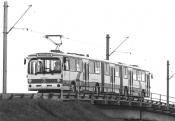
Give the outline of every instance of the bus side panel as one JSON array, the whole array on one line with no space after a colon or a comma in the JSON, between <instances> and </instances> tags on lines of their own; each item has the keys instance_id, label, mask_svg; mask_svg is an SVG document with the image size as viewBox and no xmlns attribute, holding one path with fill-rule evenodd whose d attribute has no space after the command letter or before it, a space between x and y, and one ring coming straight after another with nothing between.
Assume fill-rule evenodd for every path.
<instances>
[{"instance_id":1,"label":"bus side panel","mask_svg":"<svg viewBox=\"0 0 175 121\"><path fill-rule=\"evenodd\" d=\"M126 85L127 88L129 85L129 78L123 78L123 89Z\"/></svg>"},{"instance_id":2,"label":"bus side panel","mask_svg":"<svg viewBox=\"0 0 175 121\"><path fill-rule=\"evenodd\" d=\"M120 77L116 77L115 75L115 90L113 90L117 93L119 93L120 85Z\"/></svg>"},{"instance_id":3,"label":"bus side panel","mask_svg":"<svg viewBox=\"0 0 175 121\"><path fill-rule=\"evenodd\" d=\"M140 85L139 81L134 80L133 83L133 96L139 96L140 89Z\"/></svg>"},{"instance_id":4,"label":"bus side panel","mask_svg":"<svg viewBox=\"0 0 175 121\"><path fill-rule=\"evenodd\" d=\"M64 83L69 84L70 84L70 72L68 71L63 71L63 79Z\"/></svg>"},{"instance_id":5,"label":"bus side panel","mask_svg":"<svg viewBox=\"0 0 175 121\"><path fill-rule=\"evenodd\" d=\"M69 74L69 78L70 82L75 81L75 82L80 81L81 83L85 82L83 80L83 73L81 72L74 72L70 71ZM68 73L67 72L67 74L68 74ZM67 79L68 79L68 78L67 77Z\"/></svg>"},{"instance_id":6,"label":"bus side panel","mask_svg":"<svg viewBox=\"0 0 175 121\"><path fill-rule=\"evenodd\" d=\"M142 90L146 90L146 86L145 81L141 81L141 88Z\"/></svg>"},{"instance_id":7,"label":"bus side panel","mask_svg":"<svg viewBox=\"0 0 175 121\"><path fill-rule=\"evenodd\" d=\"M89 82L92 82L97 83L95 82L101 83L101 75L99 74L89 74ZM94 84L93 86L95 86Z\"/></svg>"},{"instance_id":8,"label":"bus side panel","mask_svg":"<svg viewBox=\"0 0 175 121\"><path fill-rule=\"evenodd\" d=\"M112 90L111 86L113 85L111 84L110 83L110 76L108 75L104 75L104 91L107 92L111 92Z\"/></svg>"},{"instance_id":9,"label":"bus side panel","mask_svg":"<svg viewBox=\"0 0 175 121\"><path fill-rule=\"evenodd\" d=\"M92 89L90 90L94 90L95 87L97 82L100 84L101 84L101 75L99 74L89 74L89 85Z\"/></svg>"}]
</instances>

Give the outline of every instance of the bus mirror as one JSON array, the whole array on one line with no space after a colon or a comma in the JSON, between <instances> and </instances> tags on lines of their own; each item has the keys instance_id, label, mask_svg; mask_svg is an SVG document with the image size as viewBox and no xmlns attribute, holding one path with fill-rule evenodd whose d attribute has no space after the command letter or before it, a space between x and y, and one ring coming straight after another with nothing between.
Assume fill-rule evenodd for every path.
<instances>
[{"instance_id":1,"label":"bus mirror","mask_svg":"<svg viewBox=\"0 0 175 121\"><path fill-rule=\"evenodd\" d=\"M24 66L26 63L26 58L24 58Z\"/></svg>"}]
</instances>

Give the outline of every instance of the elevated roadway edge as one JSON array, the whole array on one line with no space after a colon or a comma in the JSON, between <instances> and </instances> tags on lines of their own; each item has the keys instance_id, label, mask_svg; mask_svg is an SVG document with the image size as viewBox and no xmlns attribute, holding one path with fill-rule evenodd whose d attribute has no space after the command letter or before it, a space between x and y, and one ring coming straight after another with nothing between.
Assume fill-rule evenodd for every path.
<instances>
[{"instance_id":1,"label":"elevated roadway edge","mask_svg":"<svg viewBox=\"0 0 175 121\"><path fill-rule=\"evenodd\" d=\"M104 114L113 119L130 119L144 121L175 121L175 116L174 105L173 105L171 110L166 108L165 106L167 106L165 104L153 101L145 101L150 103L144 105L144 100L139 100L135 102L133 98L131 101L131 99L121 96L100 95L98 93L97 95L93 94L87 94L83 93L81 96L81 94L71 93L61 93L63 94L57 93L52 93L54 94L46 93L32 93L28 94L22 93L8 93L6 94L0 94L0 101L3 100L11 100L17 98L25 98L36 99L53 100L65 102L72 101L70 102L74 101L77 103L82 101L84 102L88 102L92 104L103 112Z\"/></svg>"}]
</instances>

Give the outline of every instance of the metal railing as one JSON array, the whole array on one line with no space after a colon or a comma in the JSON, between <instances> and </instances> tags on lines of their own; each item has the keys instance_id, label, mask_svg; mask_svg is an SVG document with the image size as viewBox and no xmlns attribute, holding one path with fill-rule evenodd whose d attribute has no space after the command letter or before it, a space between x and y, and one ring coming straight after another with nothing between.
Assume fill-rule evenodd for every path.
<instances>
[{"instance_id":1,"label":"metal railing","mask_svg":"<svg viewBox=\"0 0 175 121\"><path fill-rule=\"evenodd\" d=\"M167 109L166 100L166 95L159 94L155 93L150 93L150 97L137 96L129 95L125 95L120 93L121 89L119 88L115 88L115 92L117 89L119 93L114 93L110 87L104 87L105 92L97 86L78 86L77 85L76 90L71 91L67 91L61 90L60 93L14 93L0 94L0 100L6 100L4 99L10 100L16 98L26 98L35 99L39 98L46 99L52 99L60 101L89 101L93 104L97 104L122 105L131 107L135 107L147 109L151 109L150 108L155 111L159 110L168 112L171 114L175 115L175 97L169 97L170 103L169 101L169 106ZM140 92L138 91L138 93L142 93Z\"/></svg>"},{"instance_id":2,"label":"metal railing","mask_svg":"<svg viewBox=\"0 0 175 121\"><path fill-rule=\"evenodd\" d=\"M70 91L70 92L78 94L79 93L96 94L104 94L106 95L111 94L109 95L114 94L120 96L125 96L138 98L140 97L144 97L145 100L155 101L163 103L166 103L167 101L167 96L165 95L160 94L156 93L150 93L150 96L149 97L145 97L142 95L137 95L139 96L132 95L132 92L127 92L130 94L125 95L124 92L124 86L122 89L119 87L112 88L110 87L105 86L102 88L98 86L75 86L77 87L72 87L72 90L74 91ZM34 95L37 93L8 93L5 95L12 95L24 97L26 95ZM175 105L175 97L169 97L169 104ZM138 90L136 91L134 92L140 94L143 92ZM0 94L0 96L1 98L3 94ZM63 92L64 94L64 91Z\"/></svg>"},{"instance_id":3,"label":"metal railing","mask_svg":"<svg viewBox=\"0 0 175 121\"><path fill-rule=\"evenodd\" d=\"M150 97L146 97L145 99L153 101L158 101L162 103L167 103L167 96L165 95L160 94L156 93L150 93ZM169 104L175 105L175 97L169 97Z\"/></svg>"}]
</instances>

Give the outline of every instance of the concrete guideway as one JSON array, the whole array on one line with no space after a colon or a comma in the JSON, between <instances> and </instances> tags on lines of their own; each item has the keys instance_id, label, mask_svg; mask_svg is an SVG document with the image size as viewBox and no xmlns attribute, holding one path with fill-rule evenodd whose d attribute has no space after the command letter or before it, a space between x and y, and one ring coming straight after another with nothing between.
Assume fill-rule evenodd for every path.
<instances>
[{"instance_id":1,"label":"concrete guideway","mask_svg":"<svg viewBox=\"0 0 175 121\"><path fill-rule=\"evenodd\" d=\"M0 94L0 100L9 100L17 98L21 98L38 99L38 98L43 99L48 99L66 102L69 101L73 101L77 102L81 101L85 101L95 105L99 107L105 112L109 115L113 116L112 114L116 114L115 116L120 113L122 112L122 113L121 117L124 114L133 117L133 115L136 115L136 117L140 117L140 119L144 118L145 119L150 116L155 115L157 118L162 116L165 117L170 117L167 119L169 119L173 118L174 119L169 121L174 121L175 119L175 103L171 102L168 108L165 102L166 102L162 97L162 95L154 96L156 94L154 93L151 94L150 98L135 97L131 96L127 96L109 93L105 93L85 92L63 92L59 93L14 93ZM166 121L164 120L168 121L166 118L160 118L163 119L159 121ZM109 113L111 111L114 113ZM156 117L152 116L154 117L153 120ZM116 118L118 118L117 117L113 117ZM161 98L156 98L159 97Z\"/></svg>"}]
</instances>

